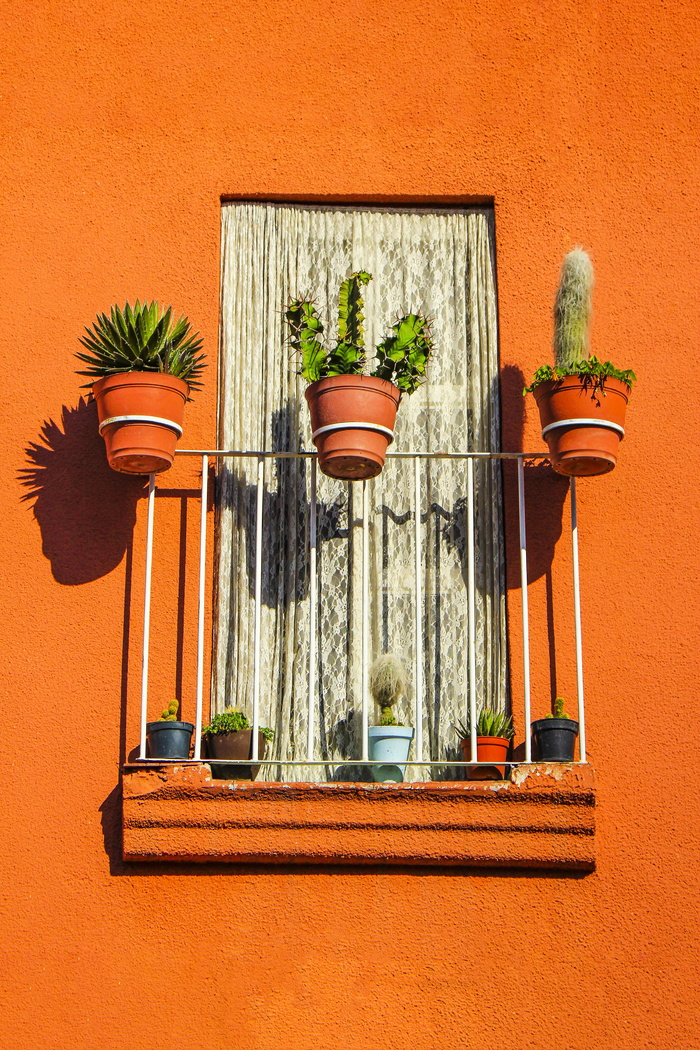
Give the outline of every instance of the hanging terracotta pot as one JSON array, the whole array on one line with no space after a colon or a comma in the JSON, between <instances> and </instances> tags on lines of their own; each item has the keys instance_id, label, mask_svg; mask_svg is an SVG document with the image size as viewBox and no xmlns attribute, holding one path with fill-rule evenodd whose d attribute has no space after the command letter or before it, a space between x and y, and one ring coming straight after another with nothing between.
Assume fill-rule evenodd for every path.
<instances>
[{"instance_id":1,"label":"hanging terracotta pot","mask_svg":"<svg viewBox=\"0 0 700 1050\"><path fill-rule=\"evenodd\" d=\"M359 480L373 478L381 472L387 448L393 437L396 413L401 393L395 385L386 380L364 375L342 375L325 378L311 384L305 392L310 411L313 441L317 448L320 469L328 476L345 480Z\"/></svg>"},{"instance_id":2,"label":"hanging terracotta pot","mask_svg":"<svg viewBox=\"0 0 700 1050\"><path fill-rule=\"evenodd\" d=\"M477 736L477 762L485 762L504 763L507 758L510 745L510 738ZM505 775L505 764L487 766L475 766L467 770L467 780L492 780L503 779ZM461 745L465 762L472 761L470 737L461 740Z\"/></svg>"},{"instance_id":3,"label":"hanging terracotta pot","mask_svg":"<svg viewBox=\"0 0 700 1050\"><path fill-rule=\"evenodd\" d=\"M189 392L188 384L182 380L167 374L152 372L129 372L106 377L95 382L92 389L97 405L100 432L104 438L109 465L116 471L131 474L147 474L164 472L172 465L176 444L182 432L184 408Z\"/></svg>"},{"instance_id":4,"label":"hanging terracotta pot","mask_svg":"<svg viewBox=\"0 0 700 1050\"><path fill-rule=\"evenodd\" d=\"M630 387L620 380L607 377L601 385L576 375L537 384L533 392L539 408L543 437L548 445L553 467L559 473L571 476L591 476L607 473L616 466L619 441L624 437L624 422Z\"/></svg>"}]
</instances>

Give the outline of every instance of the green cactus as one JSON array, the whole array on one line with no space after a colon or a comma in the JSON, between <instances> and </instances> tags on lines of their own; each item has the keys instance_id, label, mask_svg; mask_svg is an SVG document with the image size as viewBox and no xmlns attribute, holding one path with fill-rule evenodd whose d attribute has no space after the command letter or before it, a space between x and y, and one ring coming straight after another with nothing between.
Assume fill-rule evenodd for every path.
<instances>
[{"instance_id":1,"label":"green cactus","mask_svg":"<svg viewBox=\"0 0 700 1050\"><path fill-rule=\"evenodd\" d=\"M376 355L379 363L373 375L391 381L404 392L411 394L416 389L425 373L426 364L433 346L430 334L430 323L420 315L409 314L396 322L391 328L394 334L386 337L376 348Z\"/></svg>"},{"instance_id":2,"label":"green cactus","mask_svg":"<svg viewBox=\"0 0 700 1050\"><path fill-rule=\"evenodd\" d=\"M291 331L290 340L293 349L301 356L301 373L310 383L327 375L327 351L317 337L323 334L323 325L318 316L313 302L308 299L299 298L291 300L284 315Z\"/></svg>"},{"instance_id":3,"label":"green cactus","mask_svg":"<svg viewBox=\"0 0 700 1050\"><path fill-rule=\"evenodd\" d=\"M179 702L177 699L173 699L163 711L158 721L178 721Z\"/></svg>"},{"instance_id":4,"label":"green cactus","mask_svg":"<svg viewBox=\"0 0 700 1050\"><path fill-rule=\"evenodd\" d=\"M368 284L372 277L368 272L360 270L353 273L341 284L339 292L338 335L336 346L328 350L319 339L324 329L311 299L305 296L292 299L286 308L285 317L290 330L290 344L300 356L300 374L310 383L327 376L362 374L366 365L362 287ZM430 331L430 322L419 314L409 314L400 318L391 326L392 334L386 337L376 348L376 367L371 376L390 380L406 394L412 394L423 379L429 357L434 348Z\"/></svg>"},{"instance_id":5,"label":"green cactus","mask_svg":"<svg viewBox=\"0 0 700 1050\"><path fill-rule=\"evenodd\" d=\"M547 718L568 719L569 715L564 710L565 700L561 697L556 697L553 702L553 712L545 717Z\"/></svg>"},{"instance_id":6,"label":"green cactus","mask_svg":"<svg viewBox=\"0 0 700 1050\"><path fill-rule=\"evenodd\" d=\"M364 271L357 271L349 276L339 287L338 338L337 345L329 356L328 375L351 374L355 371L361 371L365 366L364 340L362 287L371 280L371 275Z\"/></svg>"}]
</instances>

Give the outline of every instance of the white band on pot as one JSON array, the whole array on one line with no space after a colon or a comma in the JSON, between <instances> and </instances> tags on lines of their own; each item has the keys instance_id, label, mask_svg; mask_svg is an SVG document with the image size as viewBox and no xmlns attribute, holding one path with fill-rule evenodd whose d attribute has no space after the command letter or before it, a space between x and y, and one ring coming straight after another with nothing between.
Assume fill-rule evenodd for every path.
<instances>
[{"instance_id":1,"label":"white band on pot","mask_svg":"<svg viewBox=\"0 0 700 1050\"><path fill-rule=\"evenodd\" d=\"M623 427L610 421L591 418L575 418L551 423L542 430L543 440L550 431L560 428L574 426L595 426L615 430L624 438L625 432Z\"/></svg>"},{"instance_id":2,"label":"white band on pot","mask_svg":"<svg viewBox=\"0 0 700 1050\"><path fill-rule=\"evenodd\" d=\"M143 423L162 426L171 429L181 436L183 431L181 426L173 421L165 418L143 415L121 415L119 416L109 417L99 424L99 433L101 434L104 428L111 424L122 423Z\"/></svg>"},{"instance_id":3,"label":"white band on pot","mask_svg":"<svg viewBox=\"0 0 700 1050\"><path fill-rule=\"evenodd\" d=\"M345 429L363 429L382 433L388 438L389 443L393 442L394 436L394 432L389 428L376 424L358 421L349 421L340 423L326 425L317 429L312 434L312 439L315 443L317 436L322 434Z\"/></svg>"}]
</instances>

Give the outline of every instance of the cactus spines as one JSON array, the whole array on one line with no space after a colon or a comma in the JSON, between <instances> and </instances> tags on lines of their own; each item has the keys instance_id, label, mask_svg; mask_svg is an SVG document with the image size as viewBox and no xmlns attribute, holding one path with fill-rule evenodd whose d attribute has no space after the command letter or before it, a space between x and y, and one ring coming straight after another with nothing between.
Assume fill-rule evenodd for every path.
<instances>
[{"instance_id":1,"label":"cactus spines","mask_svg":"<svg viewBox=\"0 0 700 1050\"><path fill-rule=\"evenodd\" d=\"M384 726L399 725L394 716L392 706L402 697L406 695L408 688L408 678L405 666L402 660L395 653L388 653L377 658L370 667L369 678L369 686L371 695L381 710L381 716L380 725Z\"/></svg>"},{"instance_id":2,"label":"cactus spines","mask_svg":"<svg viewBox=\"0 0 700 1050\"><path fill-rule=\"evenodd\" d=\"M177 699L173 699L163 711L158 721L178 721L179 702Z\"/></svg>"},{"instance_id":3,"label":"cactus spines","mask_svg":"<svg viewBox=\"0 0 700 1050\"><path fill-rule=\"evenodd\" d=\"M564 711L565 700L561 697L556 697L553 702L553 713L547 717L559 719L567 719L569 718L568 714Z\"/></svg>"},{"instance_id":4,"label":"cactus spines","mask_svg":"<svg viewBox=\"0 0 700 1050\"><path fill-rule=\"evenodd\" d=\"M592 308L592 291L594 280L592 263L587 253L580 247L576 247L565 256L554 307L554 333L553 344L556 367L572 370L578 362L588 359L590 351L590 327Z\"/></svg>"}]
</instances>

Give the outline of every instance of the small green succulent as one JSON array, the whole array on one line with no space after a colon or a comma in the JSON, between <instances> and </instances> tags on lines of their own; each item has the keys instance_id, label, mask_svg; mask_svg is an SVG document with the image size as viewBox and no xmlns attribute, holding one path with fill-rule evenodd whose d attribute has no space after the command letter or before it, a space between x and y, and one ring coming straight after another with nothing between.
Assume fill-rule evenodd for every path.
<instances>
[{"instance_id":1,"label":"small green succulent","mask_svg":"<svg viewBox=\"0 0 700 1050\"><path fill-rule=\"evenodd\" d=\"M505 713L483 708L477 716L476 730L478 736L487 737L494 737L511 739L514 735L514 729L512 716ZM471 735L469 720L458 720L454 727L460 739L469 739Z\"/></svg>"},{"instance_id":2,"label":"small green succulent","mask_svg":"<svg viewBox=\"0 0 700 1050\"><path fill-rule=\"evenodd\" d=\"M248 718L244 712L237 708L228 707L222 712L215 715L208 726L203 730L203 734L216 735L248 730L252 728ZM259 730L268 742L274 739L274 730L266 727L259 727Z\"/></svg>"},{"instance_id":3,"label":"small green succulent","mask_svg":"<svg viewBox=\"0 0 700 1050\"><path fill-rule=\"evenodd\" d=\"M329 376L363 374L366 364L362 287L368 284L373 276L365 271L356 271L341 283L339 293L338 334L335 347L329 348L320 340L325 328L310 297L296 297L287 304L285 316L290 332L290 343L300 357L300 374L310 383ZM391 327L391 333L376 348L376 368L370 375L391 381L402 391L411 395L423 381L429 356L434 351L429 321L421 315L412 313L399 318Z\"/></svg>"},{"instance_id":4,"label":"small green succulent","mask_svg":"<svg viewBox=\"0 0 700 1050\"><path fill-rule=\"evenodd\" d=\"M553 345L555 364L542 366L535 372L531 384L525 388L524 393L532 392L540 383L575 375L604 392L605 378L617 379L631 386L637 378L632 370L620 370L609 361L602 362L594 355L590 355L590 328L592 313L592 292L594 280L593 268L589 255L578 246L567 254L563 263L554 309L554 328Z\"/></svg>"},{"instance_id":5,"label":"small green succulent","mask_svg":"<svg viewBox=\"0 0 700 1050\"><path fill-rule=\"evenodd\" d=\"M178 721L179 703L177 699L173 699L163 711L158 721Z\"/></svg>"},{"instance_id":6,"label":"small green succulent","mask_svg":"<svg viewBox=\"0 0 700 1050\"><path fill-rule=\"evenodd\" d=\"M137 300L133 309L127 301L123 309L117 305L111 306L110 315L100 314L93 325L80 340L88 353L77 352L76 357L90 367L77 373L91 378L85 387L91 387L94 379L129 372L156 372L171 375L184 381L193 389L201 388L200 376L205 365L205 355L199 353L202 343L199 333L192 334L189 319L181 316L176 322L172 318L172 306L162 311L157 301L142 304Z\"/></svg>"},{"instance_id":7,"label":"small green succulent","mask_svg":"<svg viewBox=\"0 0 700 1050\"><path fill-rule=\"evenodd\" d=\"M545 716L546 718L569 719L569 715L564 710L564 706L565 700L561 697L556 697L553 702L553 712Z\"/></svg>"}]
</instances>

